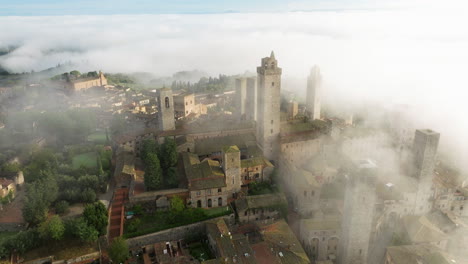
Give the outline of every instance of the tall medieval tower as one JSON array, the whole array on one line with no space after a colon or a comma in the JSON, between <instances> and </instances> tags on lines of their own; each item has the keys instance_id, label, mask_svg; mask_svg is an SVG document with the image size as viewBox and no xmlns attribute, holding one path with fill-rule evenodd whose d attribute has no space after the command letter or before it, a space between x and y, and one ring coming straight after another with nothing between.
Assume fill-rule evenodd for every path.
<instances>
[{"instance_id":1,"label":"tall medieval tower","mask_svg":"<svg viewBox=\"0 0 468 264\"><path fill-rule=\"evenodd\" d=\"M376 200L376 194L375 190L377 178L377 167L371 160L360 160L353 163L347 176L342 223L342 239L340 240L339 259L339 264L367 264L368 250L372 226L374 211Z\"/></svg>"},{"instance_id":2,"label":"tall medieval tower","mask_svg":"<svg viewBox=\"0 0 468 264\"><path fill-rule=\"evenodd\" d=\"M235 81L235 86L236 92L235 99L236 103L235 104L236 108L235 111L236 115L239 119L243 120L245 119L246 111L246 107L247 79L245 78L237 78Z\"/></svg>"},{"instance_id":3,"label":"tall medieval tower","mask_svg":"<svg viewBox=\"0 0 468 264\"><path fill-rule=\"evenodd\" d=\"M276 160L279 150L280 115L280 94L282 69L277 66L277 61L275 58L273 50L270 56L261 59L261 66L257 67L258 106L257 117L257 139L259 146L262 150L265 157L270 160Z\"/></svg>"},{"instance_id":4,"label":"tall medieval tower","mask_svg":"<svg viewBox=\"0 0 468 264\"><path fill-rule=\"evenodd\" d=\"M256 121L257 115L257 84L256 77L248 77L247 80L247 86L246 103L245 108L246 116L246 120L255 121Z\"/></svg>"},{"instance_id":5,"label":"tall medieval tower","mask_svg":"<svg viewBox=\"0 0 468 264\"><path fill-rule=\"evenodd\" d=\"M307 81L307 89L306 102L307 112L311 120L320 119L321 103L321 97L322 77L318 66L314 66L311 70L310 74Z\"/></svg>"},{"instance_id":6,"label":"tall medieval tower","mask_svg":"<svg viewBox=\"0 0 468 264\"><path fill-rule=\"evenodd\" d=\"M172 92L171 88L163 88L158 90L158 128L163 131L170 130L175 130L174 108Z\"/></svg>"},{"instance_id":7,"label":"tall medieval tower","mask_svg":"<svg viewBox=\"0 0 468 264\"><path fill-rule=\"evenodd\" d=\"M417 129L415 133L413 148L414 170L414 175L418 180L418 188L414 211L415 214L424 214L430 211L432 207L431 197L433 196L433 192L431 191L437 152L440 135L441 134L429 129Z\"/></svg>"},{"instance_id":8,"label":"tall medieval tower","mask_svg":"<svg viewBox=\"0 0 468 264\"><path fill-rule=\"evenodd\" d=\"M226 180L226 184L228 192L235 193L240 192L242 183L241 178L241 164L240 151L237 146L233 145L234 146L228 146L223 148L222 155L222 167L225 174Z\"/></svg>"}]
</instances>

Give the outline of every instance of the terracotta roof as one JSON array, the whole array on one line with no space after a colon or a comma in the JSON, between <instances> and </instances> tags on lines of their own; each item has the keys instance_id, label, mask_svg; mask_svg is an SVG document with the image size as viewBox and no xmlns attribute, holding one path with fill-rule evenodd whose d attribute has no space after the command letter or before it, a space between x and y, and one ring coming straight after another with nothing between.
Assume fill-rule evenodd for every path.
<instances>
[{"instance_id":1,"label":"terracotta roof","mask_svg":"<svg viewBox=\"0 0 468 264\"><path fill-rule=\"evenodd\" d=\"M0 178L0 186L2 186L2 188L7 188L10 184L14 184L14 181L9 179L4 178Z\"/></svg>"}]
</instances>

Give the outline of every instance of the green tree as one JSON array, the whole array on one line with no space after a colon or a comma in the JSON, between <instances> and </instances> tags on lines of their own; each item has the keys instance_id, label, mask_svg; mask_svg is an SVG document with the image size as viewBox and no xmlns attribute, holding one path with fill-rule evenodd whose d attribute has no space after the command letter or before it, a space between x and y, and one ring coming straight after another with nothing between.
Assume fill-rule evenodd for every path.
<instances>
[{"instance_id":1,"label":"green tree","mask_svg":"<svg viewBox=\"0 0 468 264\"><path fill-rule=\"evenodd\" d=\"M21 170L19 163L15 162L11 163L6 163L1 167L1 171L9 173L15 173Z\"/></svg>"},{"instance_id":2,"label":"green tree","mask_svg":"<svg viewBox=\"0 0 468 264\"><path fill-rule=\"evenodd\" d=\"M171 167L175 166L177 162L178 156L177 151L177 147L176 143L174 139L169 137L166 137L164 142L159 153L159 157L161 161L161 167L162 167L164 171L166 171Z\"/></svg>"},{"instance_id":3,"label":"green tree","mask_svg":"<svg viewBox=\"0 0 468 264\"><path fill-rule=\"evenodd\" d=\"M86 222L91 226L95 228L99 233L99 235L103 235L106 233L106 229L108 222L108 213L106 208L105 205L100 202L96 202L96 203L86 205L86 206L83 212L83 217Z\"/></svg>"},{"instance_id":4,"label":"green tree","mask_svg":"<svg viewBox=\"0 0 468 264\"><path fill-rule=\"evenodd\" d=\"M57 202L55 206L55 210L57 214L64 214L68 212L69 208L69 203L67 201L63 200L58 202Z\"/></svg>"},{"instance_id":5,"label":"green tree","mask_svg":"<svg viewBox=\"0 0 468 264\"><path fill-rule=\"evenodd\" d=\"M56 215L54 215L49 219L45 222L41 223L38 229L40 236L44 239L52 239L57 241L62 239L64 235L65 231L65 227L60 217Z\"/></svg>"},{"instance_id":6,"label":"green tree","mask_svg":"<svg viewBox=\"0 0 468 264\"><path fill-rule=\"evenodd\" d=\"M83 219L85 218L79 218L76 222L74 226L74 230L73 232L76 237L78 237L81 241L89 243L96 241L97 241L99 234L99 232L93 227L87 224L87 222Z\"/></svg>"},{"instance_id":7,"label":"green tree","mask_svg":"<svg viewBox=\"0 0 468 264\"><path fill-rule=\"evenodd\" d=\"M113 263L117 264L118 263L124 263L127 259L129 255L129 248L127 243L125 239L121 237L118 237L113 240L109 248L109 256Z\"/></svg>"},{"instance_id":8,"label":"green tree","mask_svg":"<svg viewBox=\"0 0 468 264\"><path fill-rule=\"evenodd\" d=\"M58 186L56 181L54 178L48 177L49 178L42 179L27 185L26 188L26 195L23 209L22 211L24 220L33 226L39 224L45 220L50 206L57 198L58 192Z\"/></svg>"},{"instance_id":9,"label":"green tree","mask_svg":"<svg viewBox=\"0 0 468 264\"><path fill-rule=\"evenodd\" d=\"M146 168L144 177L144 181L145 185L148 190L156 190L162 188L162 172L159 161L158 156L155 154L151 153L147 155L146 164Z\"/></svg>"},{"instance_id":10,"label":"green tree","mask_svg":"<svg viewBox=\"0 0 468 264\"><path fill-rule=\"evenodd\" d=\"M153 139L147 139L142 142L141 154L140 152L140 154L143 161L146 162L146 160L148 156L148 154L156 154L158 150L158 146L157 142Z\"/></svg>"},{"instance_id":11,"label":"green tree","mask_svg":"<svg viewBox=\"0 0 468 264\"><path fill-rule=\"evenodd\" d=\"M78 71L76 70L74 70L70 72L70 75L77 77L78 77L82 74Z\"/></svg>"},{"instance_id":12,"label":"green tree","mask_svg":"<svg viewBox=\"0 0 468 264\"><path fill-rule=\"evenodd\" d=\"M83 189L89 188L90 189L97 189L99 184L99 179L97 176L93 175L84 175L80 177L79 176L78 181L79 187Z\"/></svg>"},{"instance_id":13,"label":"green tree","mask_svg":"<svg viewBox=\"0 0 468 264\"><path fill-rule=\"evenodd\" d=\"M174 188L178 187L179 181L178 177L177 170L175 167L171 167L166 171L165 178L165 186L168 188Z\"/></svg>"},{"instance_id":14,"label":"green tree","mask_svg":"<svg viewBox=\"0 0 468 264\"><path fill-rule=\"evenodd\" d=\"M93 189L89 188L87 188L83 190L81 194L81 198L82 202L89 203L91 203L95 201L97 196L96 197L96 193Z\"/></svg>"},{"instance_id":15,"label":"green tree","mask_svg":"<svg viewBox=\"0 0 468 264\"><path fill-rule=\"evenodd\" d=\"M171 200L171 210L174 212L181 212L185 209L185 205L184 201L181 197L177 196L174 196Z\"/></svg>"}]
</instances>

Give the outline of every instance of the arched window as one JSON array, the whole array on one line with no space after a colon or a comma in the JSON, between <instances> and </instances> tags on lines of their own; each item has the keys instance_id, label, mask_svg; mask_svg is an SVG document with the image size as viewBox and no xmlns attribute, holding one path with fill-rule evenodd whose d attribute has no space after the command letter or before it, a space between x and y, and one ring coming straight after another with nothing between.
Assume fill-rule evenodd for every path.
<instances>
[{"instance_id":1,"label":"arched window","mask_svg":"<svg viewBox=\"0 0 468 264\"><path fill-rule=\"evenodd\" d=\"M219 197L218 200L218 206L222 206L222 197Z\"/></svg>"},{"instance_id":2,"label":"arched window","mask_svg":"<svg viewBox=\"0 0 468 264\"><path fill-rule=\"evenodd\" d=\"M169 98L167 97L165 97L165 107L168 108L170 107Z\"/></svg>"}]
</instances>

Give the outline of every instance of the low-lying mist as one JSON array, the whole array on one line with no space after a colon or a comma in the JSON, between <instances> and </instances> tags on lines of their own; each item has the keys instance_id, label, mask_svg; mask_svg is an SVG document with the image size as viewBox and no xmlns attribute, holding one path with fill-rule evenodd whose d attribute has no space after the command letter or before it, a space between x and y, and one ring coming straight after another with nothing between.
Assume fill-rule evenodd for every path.
<instances>
[{"instance_id":1,"label":"low-lying mist","mask_svg":"<svg viewBox=\"0 0 468 264\"><path fill-rule=\"evenodd\" d=\"M460 11L460 6L446 6L441 9L408 9L348 11L338 12L329 11L274 13L253 13L190 15L134 15L88 16L20 17L0 17L1 32L0 39L0 67L10 72L38 71L70 62L80 71L101 70L105 72L149 72L157 76L169 76L178 71L198 69L212 75L223 74L241 74L247 71L254 72L262 57L268 56L273 49L280 65L283 69L283 89L295 92L301 97L305 96L306 78L311 67L316 64L320 66L324 79L324 100L327 107L350 110L363 105L377 105L383 109L392 108L394 104L406 104L411 106L406 114L411 118L413 127L427 127L441 132L440 150L461 166L466 164L468 159L468 123L465 116L468 112L465 71L468 67L468 32L462 25L468 24L468 18Z\"/></svg>"}]
</instances>

